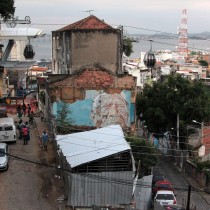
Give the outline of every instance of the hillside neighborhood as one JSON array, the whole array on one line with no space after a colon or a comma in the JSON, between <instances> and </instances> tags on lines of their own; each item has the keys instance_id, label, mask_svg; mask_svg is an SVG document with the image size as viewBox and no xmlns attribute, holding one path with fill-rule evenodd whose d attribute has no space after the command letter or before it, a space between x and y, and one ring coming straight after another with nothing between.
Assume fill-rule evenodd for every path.
<instances>
[{"instance_id":1,"label":"hillside neighborhood","mask_svg":"<svg viewBox=\"0 0 210 210\"><path fill-rule=\"evenodd\" d=\"M1 195L6 191L11 196L13 191L9 183L13 183L16 190L10 203L6 195L1 197L8 202L0 201L0 209L5 210L15 209L10 206L21 205L16 209L94 209L153 210L169 209L192 210L199 209L208 210L210 205L209 201L210 195L209 169L210 151L210 121L207 120L209 112L209 98L207 97L210 85L210 53L195 51L187 51L183 48L173 52L169 50L152 51L152 40L150 40L151 48L149 52L142 52L139 58L132 59L123 52L123 40L124 36L122 27L114 28L98 17L91 14L85 18L71 23L52 32L52 60L33 61L35 51L29 41L25 48L23 46L28 40L43 36L43 30L34 28L27 31L19 28L0 28L0 41L7 40L9 44L5 47L0 44L0 73L1 119L5 119L0 124L0 144L7 145L4 152L0 149L0 156L6 156L8 164L0 174L3 183L0 191ZM27 146L20 138L25 140L21 125L22 121L29 123ZM48 140L44 141L43 131L47 132ZM17 202L25 196L27 201ZM167 113L163 120L163 112L164 108ZM12 118L13 122L7 122L7 118ZM171 103L166 102L167 97L171 99ZM188 97L186 101L179 95ZM182 116L190 116L187 120ZM26 23L31 20L25 18ZM29 192L33 194L29 199ZM25 53L20 53L23 48ZM26 105L25 111L22 104ZM20 178L15 178L16 173Z\"/></svg>"}]
</instances>

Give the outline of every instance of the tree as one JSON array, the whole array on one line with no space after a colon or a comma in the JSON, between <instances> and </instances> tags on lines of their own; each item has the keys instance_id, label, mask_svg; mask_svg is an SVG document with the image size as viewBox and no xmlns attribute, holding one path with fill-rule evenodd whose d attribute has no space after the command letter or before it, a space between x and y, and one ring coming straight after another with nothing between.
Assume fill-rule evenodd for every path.
<instances>
[{"instance_id":1,"label":"tree","mask_svg":"<svg viewBox=\"0 0 210 210\"><path fill-rule=\"evenodd\" d=\"M158 159L156 155L157 151L154 147L153 145L152 145L147 141L140 139L136 137L127 137L126 139L130 144L133 155L135 160L136 166L137 167L140 160L140 164L141 168L140 171L141 176L147 175L151 174L151 167L157 165Z\"/></svg>"},{"instance_id":2,"label":"tree","mask_svg":"<svg viewBox=\"0 0 210 210\"><path fill-rule=\"evenodd\" d=\"M132 52L133 54L133 50L132 47L133 49L132 40L130 38L126 37L124 37L123 42L123 52L124 52L126 56L130 56L131 54Z\"/></svg>"},{"instance_id":3,"label":"tree","mask_svg":"<svg viewBox=\"0 0 210 210\"><path fill-rule=\"evenodd\" d=\"M59 103L59 107L56 118L57 128L57 129L60 135L61 134L67 134L71 132L72 127L72 123L73 123L71 119L67 118L68 116L71 112L68 107L68 104L64 102L60 102L62 103Z\"/></svg>"},{"instance_id":4,"label":"tree","mask_svg":"<svg viewBox=\"0 0 210 210\"><path fill-rule=\"evenodd\" d=\"M208 62L204 60L200 60L198 61L201 66L208 67Z\"/></svg>"},{"instance_id":5,"label":"tree","mask_svg":"<svg viewBox=\"0 0 210 210\"><path fill-rule=\"evenodd\" d=\"M4 20L11 19L9 18L13 17L15 10L14 4L14 0L0 0L0 17L4 19Z\"/></svg>"},{"instance_id":6,"label":"tree","mask_svg":"<svg viewBox=\"0 0 210 210\"><path fill-rule=\"evenodd\" d=\"M186 130L187 124L191 124L192 120L196 120L200 122L209 121L210 117L210 98L209 91L204 83L196 80L194 81L189 81L178 74L168 76L164 82L159 81L154 83L151 87L150 85L145 86L144 91L142 95L138 94L137 97L136 104L137 114L143 113L143 119L149 131L155 133L162 135L162 133L176 127L177 121L177 114L179 114L180 136L186 136ZM180 142L185 141L183 138Z\"/></svg>"}]
</instances>

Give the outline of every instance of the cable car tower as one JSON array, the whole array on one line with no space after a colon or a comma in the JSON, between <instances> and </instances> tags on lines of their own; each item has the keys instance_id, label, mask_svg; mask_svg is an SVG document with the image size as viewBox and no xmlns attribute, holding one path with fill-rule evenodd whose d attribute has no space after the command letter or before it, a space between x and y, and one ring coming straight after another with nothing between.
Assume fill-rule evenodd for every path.
<instances>
[{"instance_id":1,"label":"cable car tower","mask_svg":"<svg viewBox=\"0 0 210 210\"><path fill-rule=\"evenodd\" d=\"M180 55L184 55L186 58L188 55L188 41L187 24L187 10L185 9L183 10L182 11L181 23L180 25L177 32L179 36L179 44L177 50L178 48L178 52Z\"/></svg>"}]
</instances>

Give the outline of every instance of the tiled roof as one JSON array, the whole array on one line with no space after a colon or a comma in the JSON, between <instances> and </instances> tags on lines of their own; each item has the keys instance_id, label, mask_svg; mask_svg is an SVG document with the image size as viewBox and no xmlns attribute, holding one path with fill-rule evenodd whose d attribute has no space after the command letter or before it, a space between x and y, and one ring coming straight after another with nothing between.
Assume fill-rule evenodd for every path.
<instances>
[{"instance_id":1,"label":"tiled roof","mask_svg":"<svg viewBox=\"0 0 210 210\"><path fill-rule=\"evenodd\" d=\"M95 16L93 15L92 15L88 16L88 17L74 23L64 27L56 31L64 31L68 30L83 29L85 30L90 29L98 29L102 30L113 29L110 25L106 24L103 20L101 20Z\"/></svg>"}]
</instances>

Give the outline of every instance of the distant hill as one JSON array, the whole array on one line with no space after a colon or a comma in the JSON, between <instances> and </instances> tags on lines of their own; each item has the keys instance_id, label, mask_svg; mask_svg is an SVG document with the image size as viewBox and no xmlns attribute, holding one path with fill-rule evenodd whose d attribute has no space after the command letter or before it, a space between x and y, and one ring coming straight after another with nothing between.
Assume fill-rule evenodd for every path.
<instances>
[{"instance_id":1,"label":"distant hill","mask_svg":"<svg viewBox=\"0 0 210 210\"><path fill-rule=\"evenodd\" d=\"M188 34L188 37L192 39L210 39L210 32L206 31L207 32L196 33L192 34Z\"/></svg>"},{"instance_id":2,"label":"distant hill","mask_svg":"<svg viewBox=\"0 0 210 210\"><path fill-rule=\"evenodd\" d=\"M136 39L140 38L155 39L153 38L164 39L177 39L179 35L174 33L175 34L171 33L157 33L153 34L134 34L131 36L138 38ZM188 38L191 39L199 39L203 40L210 39L210 32L206 31L207 32L195 33L188 33Z\"/></svg>"}]
</instances>

